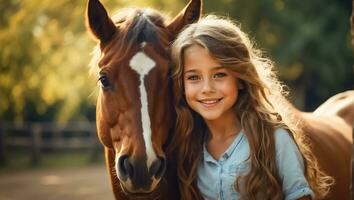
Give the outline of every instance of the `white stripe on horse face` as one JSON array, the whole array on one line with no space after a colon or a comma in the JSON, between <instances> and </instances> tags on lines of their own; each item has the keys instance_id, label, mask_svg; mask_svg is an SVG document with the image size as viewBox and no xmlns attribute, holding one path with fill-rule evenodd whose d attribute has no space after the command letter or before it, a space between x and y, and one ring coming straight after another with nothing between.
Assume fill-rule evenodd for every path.
<instances>
[{"instance_id":1,"label":"white stripe on horse face","mask_svg":"<svg viewBox=\"0 0 354 200\"><path fill-rule=\"evenodd\" d=\"M130 61L130 67L139 74L140 79L140 83L139 88L140 89L141 111L142 121L143 135L145 143L146 150L147 156L147 166L149 170L151 168L150 167L152 163L157 157L153 149L151 137L151 124L149 115L148 110L148 105L147 94L146 89L144 83L144 78L149 72L149 71L155 67L156 63L144 53L142 52L138 52L138 53L134 55Z\"/></svg>"}]
</instances>

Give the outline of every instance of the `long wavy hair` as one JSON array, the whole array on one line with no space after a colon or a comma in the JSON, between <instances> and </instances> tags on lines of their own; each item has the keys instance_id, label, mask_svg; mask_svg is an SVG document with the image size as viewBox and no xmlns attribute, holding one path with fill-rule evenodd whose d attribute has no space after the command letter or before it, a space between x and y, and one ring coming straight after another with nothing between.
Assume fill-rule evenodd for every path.
<instances>
[{"instance_id":1,"label":"long wavy hair","mask_svg":"<svg viewBox=\"0 0 354 200\"><path fill-rule=\"evenodd\" d=\"M310 150L310 146L304 135L300 126L301 122L297 115L295 110L285 97L287 93L284 86L279 81L273 69L273 62L262 55L261 51L257 50L245 33L241 31L238 25L230 20L210 15L187 27L179 34L172 46L172 58L175 64L172 74L174 83L175 107L177 113L176 130L174 141L178 158L178 167L179 185L183 199L203 199L197 187L197 172L198 164L201 160L203 143L207 127L200 115L192 110L187 103L184 95L183 72L184 51L189 47L196 44L205 48L221 65L231 69L238 74L237 78L242 86L239 92L238 98L234 106L235 113L241 124L250 146L250 171L245 175L239 177L235 180L234 187L245 199L274 199L279 200L284 198L282 191L282 183L277 169L276 158L274 132L276 128L284 128L294 140L300 150L304 161L305 175L310 186L317 198L322 198L328 193L330 185L333 184L333 178L326 175L320 170L316 160Z\"/></svg>"}]
</instances>

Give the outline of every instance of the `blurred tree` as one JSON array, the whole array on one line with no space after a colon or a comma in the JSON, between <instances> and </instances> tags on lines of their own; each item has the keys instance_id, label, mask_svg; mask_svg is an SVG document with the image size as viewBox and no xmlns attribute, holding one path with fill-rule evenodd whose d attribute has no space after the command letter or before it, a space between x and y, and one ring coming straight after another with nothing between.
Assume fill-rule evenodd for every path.
<instances>
[{"instance_id":1,"label":"blurred tree","mask_svg":"<svg viewBox=\"0 0 354 200\"><path fill-rule=\"evenodd\" d=\"M84 2L67 0L61 1L42 0L20 1L13 0L1 5L0 12L5 14L0 21L1 25L0 34L0 71L0 111L1 119L6 120L48 121L53 120L64 121L73 117L78 117L85 114L76 113L77 107L84 102L93 102L89 97L95 85L95 81L89 81L87 62L92 45L88 42L83 24L84 18L83 14ZM93 107L90 103L87 108Z\"/></svg>"},{"instance_id":2,"label":"blurred tree","mask_svg":"<svg viewBox=\"0 0 354 200\"><path fill-rule=\"evenodd\" d=\"M350 20L351 34L351 40L352 48L354 48L354 0L352 0L352 12ZM354 193L353 194L354 196Z\"/></svg>"}]
</instances>

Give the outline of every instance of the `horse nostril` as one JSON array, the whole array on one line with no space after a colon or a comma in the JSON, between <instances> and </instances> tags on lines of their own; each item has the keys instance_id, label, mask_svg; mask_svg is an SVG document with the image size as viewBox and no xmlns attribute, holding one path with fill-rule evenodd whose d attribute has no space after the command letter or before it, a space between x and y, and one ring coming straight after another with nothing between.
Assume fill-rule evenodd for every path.
<instances>
[{"instance_id":1,"label":"horse nostril","mask_svg":"<svg viewBox=\"0 0 354 200\"><path fill-rule=\"evenodd\" d=\"M118 162L119 166L119 170L122 175L125 176L132 177L133 175L134 170L133 169L133 165L130 163L128 155L124 155L120 157Z\"/></svg>"},{"instance_id":2,"label":"horse nostril","mask_svg":"<svg viewBox=\"0 0 354 200\"><path fill-rule=\"evenodd\" d=\"M133 167L134 166L130 163L129 159L125 159L124 162L124 166L129 176L132 177L133 175L133 170L134 172Z\"/></svg>"},{"instance_id":3,"label":"horse nostril","mask_svg":"<svg viewBox=\"0 0 354 200\"><path fill-rule=\"evenodd\" d=\"M155 178L159 178L162 177L165 171L166 167L166 162L165 158L159 157L158 159L153 162L150 169L150 173L151 175L157 177Z\"/></svg>"}]
</instances>

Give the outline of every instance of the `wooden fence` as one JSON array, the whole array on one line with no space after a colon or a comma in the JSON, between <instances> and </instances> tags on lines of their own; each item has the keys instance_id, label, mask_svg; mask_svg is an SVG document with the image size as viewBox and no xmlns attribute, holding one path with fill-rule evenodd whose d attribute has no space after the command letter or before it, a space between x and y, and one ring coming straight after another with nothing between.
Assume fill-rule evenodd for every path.
<instances>
[{"instance_id":1,"label":"wooden fence","mask_svg":"<svg viewBox=\"0 0 354 200\"><path fill-rule=\"evenodd\" d=\"M31 155L31 164L37 165L40 160L43 149L61 150L66 149L87 149L91 155L92 160L97 159L101 146L99 143L96 133L96 128L95 123L89 122L52 123L22 123L0 122L0 163L6 163L6 152L9 147L19 147L28 148Z\"/></svg>"}]
</instances>

